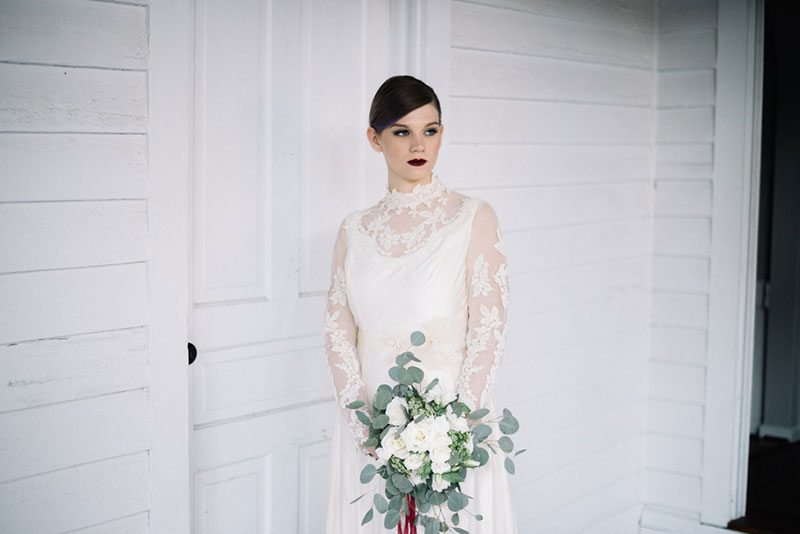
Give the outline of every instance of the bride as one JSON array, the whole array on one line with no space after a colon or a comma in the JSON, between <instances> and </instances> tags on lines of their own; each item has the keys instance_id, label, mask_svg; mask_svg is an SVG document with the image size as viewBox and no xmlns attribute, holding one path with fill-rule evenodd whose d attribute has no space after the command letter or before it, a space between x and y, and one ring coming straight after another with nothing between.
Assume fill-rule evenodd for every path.
<instances>
[{"instance_id":1,"label":"bride","mask_svg":"<svg viewBox=\"0 0 800 534\"><path fill-rule=\"evenodd\" d=\"M491 387L505 345L508 301L507 265L496 213L488 202L450 190L433 171L444 133L439 100L431 87L412 76L393 76L378 88L370 108L367 138L372 148L383 155L387 169L386 195L373 206L347 214L340 223L333 251L324 322L324 342L335 395L341 408L334 430L329 477L326 534L387 533L380 520L361 526L362 518L371 505L372 494L350 505L351 501L366 491L383 492L380 476L367 485L361 484L358 476L366 463L375 463L375 449L362 447L368 431L346 405L358 399L369 403L378 386L389 381L387 373L398 353L409 347L409 334L416 329L426 334L426 343L414 349L427 380L436 378L447 393L456 393L473 409L487 407L494 418ZM472 534L515 534L517 530L509 484L501 455L491 455L487 465L470 470L460 489L472 498L459 526Z\"/></svg>"}]
</instances>

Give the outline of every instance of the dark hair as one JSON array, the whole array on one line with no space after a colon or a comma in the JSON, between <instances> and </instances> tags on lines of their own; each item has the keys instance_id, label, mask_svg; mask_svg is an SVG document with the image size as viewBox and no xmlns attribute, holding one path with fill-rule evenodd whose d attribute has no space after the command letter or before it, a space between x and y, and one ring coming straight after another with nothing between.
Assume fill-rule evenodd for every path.
<instances>
[{"instance_id":1,"label":"dark hair","mask_svg":"<svg viewBox=\"0 0 800 534\"><path fill-rule=\"evenodd\" d=\"M372 102L369 115L369 123L378 133L412 111L424 105L432 103L439 113L439 121L441 121L441 109L439 101L433 89L422 81L407 75L397 75L389 78L380 86L375 95Z\"/></svg>"}]
</instances>

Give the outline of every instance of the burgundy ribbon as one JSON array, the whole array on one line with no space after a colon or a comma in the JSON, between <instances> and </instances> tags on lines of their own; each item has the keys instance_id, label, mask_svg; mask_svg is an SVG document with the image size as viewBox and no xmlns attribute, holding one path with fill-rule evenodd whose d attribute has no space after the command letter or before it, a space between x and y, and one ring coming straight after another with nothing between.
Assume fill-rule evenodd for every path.
<instances>
[{"instance_id":1,"label":"burgundy ribbon","mask_svg":"<svg viewBox=\"0 0 800 534\"><path fill-rule=\"evenodd\" d=\"M415 523L416 517L415 501L414 496L408 495L408 512L405 518L405 529L402 528L402 518L398 525L398 534L417 534L417 531Z\"/></svg>"}]
</instances>

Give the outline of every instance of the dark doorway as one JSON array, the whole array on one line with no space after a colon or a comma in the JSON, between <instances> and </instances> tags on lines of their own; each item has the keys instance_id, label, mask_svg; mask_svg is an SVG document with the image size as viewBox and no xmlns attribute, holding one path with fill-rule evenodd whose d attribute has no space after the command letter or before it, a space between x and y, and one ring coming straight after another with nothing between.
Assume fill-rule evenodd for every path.
<instances>
[{"instance_id":1,"label":"dark doorway","mask_svg":"<svg viewBox=\"0 0 800 534\"><path fill-rule=\"evenodd\" d=\"M757 279L758 284L751 426L746 515L732 522L727 527L744 532L770 534L800 533L800 49L797 35L800 11L796 2L764 0L764 25L763 92Z\"/></svg>"}]
</instances>

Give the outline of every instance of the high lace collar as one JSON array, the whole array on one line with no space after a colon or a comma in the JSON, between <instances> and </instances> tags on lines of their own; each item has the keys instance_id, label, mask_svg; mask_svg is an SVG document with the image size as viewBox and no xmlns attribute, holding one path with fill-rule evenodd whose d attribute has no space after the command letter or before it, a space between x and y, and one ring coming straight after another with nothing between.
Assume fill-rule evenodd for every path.
<instances>
[{"instance_id":1,"label":"high lace collar","mask_svg":"<svg viewBox=\"0 0 800 534\"><path fill-rule=\"evenodd\" d=\"M395 188L390 189L387 184L386 193L381 202L389 210L412 209L423 203L430 206L433 201L440 198L447 192L447 188L438 178L436 174L432 172L430 183L424 184L416 184L410 192L402 192Z\"/></svg>"}]
</instances>

